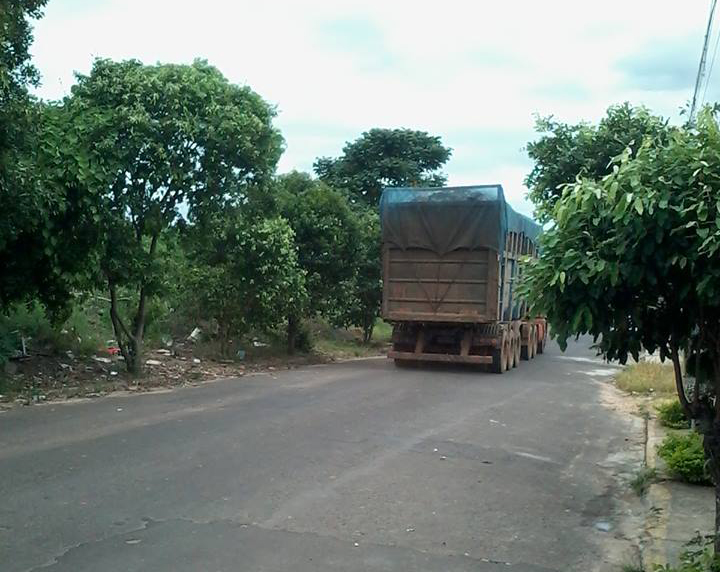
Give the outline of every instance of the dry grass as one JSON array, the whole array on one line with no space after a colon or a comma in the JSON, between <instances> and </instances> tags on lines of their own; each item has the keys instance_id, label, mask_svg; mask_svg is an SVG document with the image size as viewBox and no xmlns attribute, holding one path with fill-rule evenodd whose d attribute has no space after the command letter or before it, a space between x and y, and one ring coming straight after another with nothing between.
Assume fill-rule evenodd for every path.
<instances>
[{"instance_id":1,"label":"dry grass","mask_svg":"<svg viewBox=\"0 0 720 572\"><path fill-rule=\"evenodd\" d=\"M641 362L627 367L616 376L616 383L619 388L630 393L644 394L647 395L669 396L675 394L675 384L672 366L662 364L646 362Z\"/></svg>"}]
</instances>

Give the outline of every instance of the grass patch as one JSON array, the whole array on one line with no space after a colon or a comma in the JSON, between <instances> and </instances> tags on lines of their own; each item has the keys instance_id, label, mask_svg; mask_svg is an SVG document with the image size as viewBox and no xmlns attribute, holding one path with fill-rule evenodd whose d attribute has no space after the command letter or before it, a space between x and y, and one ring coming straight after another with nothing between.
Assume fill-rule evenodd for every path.
<instances>
[{"instance_id":1,"label":"grass patch","mask_svg":"<svg viewBox=\"0 0 720 572\"><path fill-rule=\"evenodd\" d=\"M647 492L651 484L655 482L657 478L657 472L655 468L643 467L630 482L630 486L638 496L643 497Z\"/></svg>"},{"instance_id":2,"label":"grass patch","mask_svg":"<svg viewBox=\"0 0 720 572\"><path fill-rule=\"evenodd\" d=\"M631 564L627 564L622 566L621 570L623 571L621 572L645 572L644 568L640 565Z\"/></svg>"},{"instance_id":3,"label":"grass patch","mask_svg":"<svg viewBox=\"0 0 720 572\"><path fill-rule=\"evenodd\" d=\"M663 395L674 395L676 390L673 370L672 366L646 362L641 362L627 367L616 376L616 383L619 388L629 393Z\"/></svg>"},{"instance_id":4,"label":"grass patch","mask_svg":"<svg viewBox=\"0 0 720 572\"><path fill-rule=\"evenodd\" d=\"M377 320L372 339L367 345L362 342L362 332L356 328L352 328L345 330L338 330L326 329L322 331L316 332L314 348L317 353L337 359L344 359L356 357L366 357L380 355L384 352L391 339L392 333L392 325L381 320Z\"/></svg>"}]
</instances>

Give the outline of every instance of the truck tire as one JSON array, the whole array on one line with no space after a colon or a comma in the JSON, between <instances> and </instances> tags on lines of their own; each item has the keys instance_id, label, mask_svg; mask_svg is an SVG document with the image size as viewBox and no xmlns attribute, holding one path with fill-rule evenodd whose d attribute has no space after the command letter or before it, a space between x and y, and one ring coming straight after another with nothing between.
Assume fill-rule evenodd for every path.
<instances>
[{"instance_id":1,"label":"truck tire","mask_svg":"<svg viewBox=\"0 0 720 572\"><path fill-rule=\"evenodd\" d=\"M547 329L545 323L541 321L538 325L537 354L543 354L545 348L547 337Z\"/></svg>"},{"instance_id":2,"label":"truck tire","mask_svg":"<svg viewBox=\"0 0 720 572\"><path fill-rule=\"evenodd\" d=\"M537 343L537 328L535 324L531 325L530 337L528 346L528 350L530 355L530 359L534 359L536 355Z\"/></svg>"},{"instance_id":3,"label":"truck tire","mask_svg":"<svg viewBox=\"0 0 720 572\"><path fill-rule=\"evenodd\" d=\"M528 324L523 324L521 327L521 352L520 356L522 360L526 361L532 358L529 350L529 346L531 339L531 331L527 331L531 328ZM528 344L524 343L525 339L528 339Z\"/></svg>"},{"instance_id":4,"label":"truck tire","mask_svg":"<svg viewBox=\"0 0 720 572\"><path fill-rule=\"evenodd\" d=\"M516 332L514 337L512 346L513 352L513 367L518 367L521 359L521 351L522 341L519 332Z\"/></svg>"},{"instance_id":5,"label":"truck tire","mask_svg":"<svg viewBox=\"0 0 720 572\"><path fill-rule=\"evenodd\" d=\"M491 365L491 369L493 373L501 374L507 371L511 359L508 353L509 341L507 332L503 331L498 341L498 347L492 350L492 356L493 360Z\"/></svg>"}]
</instances>

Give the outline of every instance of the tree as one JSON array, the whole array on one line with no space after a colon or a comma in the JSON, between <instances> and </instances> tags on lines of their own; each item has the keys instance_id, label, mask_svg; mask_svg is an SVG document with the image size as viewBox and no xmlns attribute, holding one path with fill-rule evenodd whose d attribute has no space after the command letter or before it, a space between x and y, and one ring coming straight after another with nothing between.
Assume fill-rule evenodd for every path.
<instances>
[{"instance_id":1,"label":"tree","mask_svg":"<svg viewBox=\"0 0 720 572\"><path fill-rule=\"evenodd\" d=\"M642 347L672 361L678 396L688 418L695 419L704 437L704 446L711 474L716 484L716 509L720 509L720 330L720 136L719 125L708 109L700 115L696 129L677 129L663 143L647 139L635 153L629 148L613 163L611 173L597 180L581 176L557 201L550 214L554 223L541 237L541 258L530 262L525 273L526 288L535 311L547 316L562 348L569 336L591 333L604 357L624 363L631 354L636 360ZM689 371L696 373L694 384L684 377L679 356L684 351L689 358ZM715 552L720 556L720 510L716 510Z\"/></svg>"},{"instance_id":2,"label":"tree","mask_svg":"<svg viewBox=\"0 0 720 572\"><path fill-rule=\"evenodd\" d=\"M89 76L80 75L64 107L80 134L78 143L89 157L87 164L79 167L103 173L105 182L96 189L102 200L100 227L103 235L100 269L110 296L110 314L117 341L129 371L138 374L142 371L143 341L148 300L158 290L162 275L158 255L158 244L164 232L181 217L181 209L186 209L189 217L208 217L212 211L225 205L242 203L253 189L265 185L272 175L282 149L282 138L272 124L275 110L251 89L230 84L218 70L203 61L196 61L191 65L162 65L146 66L135 60L120 62L97 59ZM119 302L120 289L132 295L134 307L129 316L124 316Z\"/></svg>"},{"instance_id":3,"label":"tree","mask_svg":"<svg viewBox=\"0 0 720 572\"><path fill-rule=\"evenodd\" d=\"M355 210L359 227L353 262L354 268L353 276L347 285L347 292L346 303L341 308L335 319L336 324L344 326L352 325L361 328L363 335L363 342L367 344L371 341L375 324L379 314L382 295L380 222L378 214L375 210L365 207L356 207Z\"/></svg>"},{"instance_id":4,"label":"tree","mask_svg":"<svg viewBox=\"0 0 720 572\"><path fill-rule=\"evenodd\" d=\"M349 283L354 278L355 267L354 262L358 240L358 224L345 196L304 173L293 172L279 178L277 194L280 212L293 229L298 250L298 261L306 276L307 301L304 306L297 306L288 313L288 352L294 352L296 337L302 316L322 315L334 321L349 302L347 296Z\"/></svg>"},{"instance_id":5,"label":"tree","mask_svg":"<svg viewBox=\"0 0 720 572\"><path fill-rule=\"evenodd\" d=\"M4 268L0 276L0 309L15 301L27 301L37 296L56 310L67 296L63 282L55 279L59 276L68 276L70 269L55 264L49 259L57 250L48 229L59 210L63 208L63 197L56 195L56 189L40 183L37 152L54 146L61 150L56 140L45 140L50 131L43 128L50 119L45 115L45 109L28 94L27 87L38 83L40 77L30 62L29 48L32 42L32 28L30 20L40 18L46 0L5 0L0 11L0 213L0 267Z\"/></svg>"},{"instance_id":6,"label":"tree","mask_svg":"<svg viewBox=\"0 0 720 572\"><path fill-rule=\"evenodd\" d=\"M439 171L451 156L451 150L443 146L439 137L432 136L425 132L406 129L382 129L376 128L362 134L360 138L343 146L343 155L335 159L325 157L317 159L314 165L314 169L319 178L332 187L346 190L355 198L373 206L378 204L382 188L386 186L442 186L447 178Z\"/></svg>"},{"instance_id":7,"label":"tree","mask_svg":"<svg viewBox=\"0 0 720 572\"><path fill-rule=\"evenodd\" d=\"M528 156L536 163L524 182L530 190L530 198L536 206L536 216L546 222L551 216L553 206L562 195L565 186L574 183L578 175L592 179L603 177L611 172L611 161L629 146L637 149L647 137L661 143L666 140L669 130L667 122L643 107L634 107L627 103L610 107L606 115L596 126L586 123L571 125L557 121L553 116L536 118L535 130L543 136L527 145Z\"/></svg>"},{"instance_id":8,"label":"tree","mask_svg":"<svg viewBox=\"0 0 720 572\"><path fill-rule=\"evenodd\" d=\"M211 237L200 242L203 246L193 255L188 284L188 305L194 307L197 314L206 319L216 319L223 356L228 357L231 339L242 340L251 329L270 329L281 323L291 309L303 305L305 294L304 277L297 260L297 253L292 230L285 219L278 218L250 221L237 214L231 217L222 217L213 227L201 229L203 233L210 231Z\"/></svg>"}]
</instances>

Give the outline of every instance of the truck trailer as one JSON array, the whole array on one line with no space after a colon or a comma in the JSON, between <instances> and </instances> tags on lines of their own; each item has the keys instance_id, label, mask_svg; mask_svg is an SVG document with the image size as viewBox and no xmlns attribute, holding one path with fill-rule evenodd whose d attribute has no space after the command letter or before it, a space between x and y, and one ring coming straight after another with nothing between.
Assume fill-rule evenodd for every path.
<instances>
[{"instance_id":1,"label":"truck trailer","mask_svg":"<svg viewBox=\"0 0 720 572\"><path fill-rule=\"evenodd\" d=\"M480 186L420 188L387 188L383 190L380 205L382 233L383 281L382 317L393 325L392 348L388 355L399 365L414 361L448 362L486 365L495 373L502 373L544 351L547 335L546 321L540 317L530 316L527 304L517 293L517 284L522 271L521 258L538 256L537 240L541 227L529 218L515 212L506 202L501 184Z\"/></svg>"}]
</instances>

